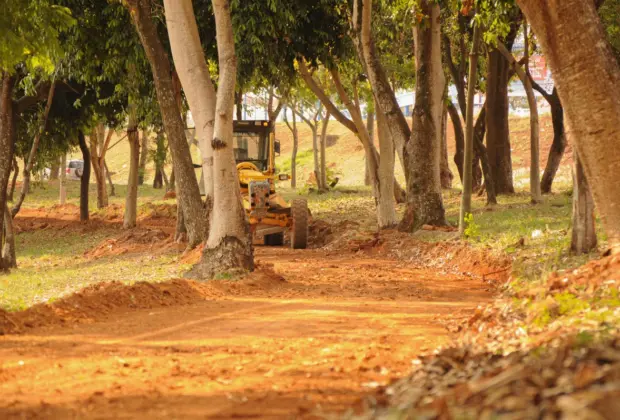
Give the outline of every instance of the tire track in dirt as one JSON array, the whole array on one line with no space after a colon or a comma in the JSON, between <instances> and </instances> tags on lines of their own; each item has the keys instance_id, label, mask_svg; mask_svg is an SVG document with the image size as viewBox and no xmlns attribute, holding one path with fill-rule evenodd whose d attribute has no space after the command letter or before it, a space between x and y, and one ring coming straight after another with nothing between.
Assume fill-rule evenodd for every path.
<instances>
[{"instance_id":1,"label":"tire track in dirt","mask_svg":"<svg viewBox=\"0 0 620 420\"><path fill-rule=\"evenodd\" d=\"M205 300L178 306L158 307L113 313L95 322L35 329L24 335L9 335L0 338L0 418L218 418L317 418L318 413L345 410L380 386L407 373L416 354L429 351L450 340L444 324L466 318L477 305L491 298L488 286L479 279L436 270L418 270L405 263L376 256L264 248L258 248L256 253L260 269L246 279L237 282L215 281L203 284Z\"/></svg>"}]
</instances>

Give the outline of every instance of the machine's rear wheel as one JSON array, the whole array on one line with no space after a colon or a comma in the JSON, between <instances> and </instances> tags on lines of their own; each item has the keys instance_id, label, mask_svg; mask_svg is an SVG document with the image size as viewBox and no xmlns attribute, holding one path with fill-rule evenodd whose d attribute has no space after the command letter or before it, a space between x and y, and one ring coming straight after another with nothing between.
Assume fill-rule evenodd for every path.
<instances>
[{"instance_id":1,"label":"machine's rear wheel","mask_svg":"<svg viewBox=\"0 0 620 420\"><path fill-rule=\"evenodd\" d=\"M284 234L285 233L281 232L279 233L269 234L264 236L264 244L267 246L282 246L284 242Z\"/></svg>"},{"instance_id":2,"label":"machine's rear wheel","mask_svg":"<svg viewBox=\"0 0 620 420\"><path fill-rule=\"evenodd\" d=\"M304 249L307 247L308 235L308 212L307 201L303 199L296 199L292 201L291 212L292 219L291 236L291 247L294 249Z\"/></svg>"}]
</instances>

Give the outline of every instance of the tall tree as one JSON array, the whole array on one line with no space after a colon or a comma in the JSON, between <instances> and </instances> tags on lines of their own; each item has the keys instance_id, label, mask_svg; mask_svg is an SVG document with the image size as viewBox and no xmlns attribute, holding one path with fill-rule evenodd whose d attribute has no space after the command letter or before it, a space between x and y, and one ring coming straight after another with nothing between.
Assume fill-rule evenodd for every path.
<instances>
[{"instance_id":1,"label":"tall tree","mask_svg":"<svg viewBox=\"0 0 620 420\"><path fill-rule=\"evenodd\" d=\"M560 2L552 0L518 0L519 5L527 17L548 59L564 109L569 128L566 133L575 146L592 190L592 194L613 251L620 252L620 185L617 181L620 177L620 151L617 146L617 140L620 135L620 83L620 69L605 36L594 2L588 1L567 0Z\"/></svg>"},{"instance_id":2,"label":"tall tree","mask_svg":"<svg viewBox=\"0 0 620 420\"><path fill-rule=\"evenodd\" d=\"M175 100L170 62L160 38L155 24L152 17L152 7L151 0L126 0L126 4L129 10L135 28L138 33L151 67L161 113L169 144L172 157L176 180L179 185L177 198L183 214L188 233L189 246L194 247L206 238L207 221L197 182L189 147L185 134L185 125L181 118L181 113Z\"/></svg>"}]
</instances>

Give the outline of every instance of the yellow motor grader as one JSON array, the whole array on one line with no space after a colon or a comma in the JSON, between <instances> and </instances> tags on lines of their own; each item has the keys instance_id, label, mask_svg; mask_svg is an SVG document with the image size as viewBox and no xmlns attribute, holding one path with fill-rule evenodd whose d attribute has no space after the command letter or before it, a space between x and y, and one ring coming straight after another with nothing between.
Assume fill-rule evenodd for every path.
<instances>
[{"instance_id":1,"label":"yellow motor grader","mask_svg":"<svg viewBox=\"0 0 620 420\"><path fill-rule=\"evenodd\" d=\"M253 236L256 241L264 237L264 244L271 246L280 246L284 244L284 234L288 229L291 247L295 249L303 249L307 247L308 235L309 213L306 199L294 199L290 205L275 191L275 179L286 180L290 177L285 174L275 175L275 156L280 153L280 143L275 138L275 131L273 125L268 121L243 120L234 122L233 150L236 162L243 203ZM201 174L200 186L201 194L204 194L204 182Z\"/></svg>"}]
</instances>

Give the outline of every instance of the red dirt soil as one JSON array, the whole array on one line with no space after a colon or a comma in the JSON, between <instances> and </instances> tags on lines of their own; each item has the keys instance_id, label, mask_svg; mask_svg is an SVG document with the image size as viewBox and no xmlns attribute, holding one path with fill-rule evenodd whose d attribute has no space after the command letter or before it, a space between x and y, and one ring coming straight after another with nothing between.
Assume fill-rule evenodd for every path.
<instances>
[{"instance_id":1,"label":"red dirt soil","mask_svg":"<svg viewBox=\"0 0 620 420\"><path fill-rule=\"evenodd\" d=\"M415 356L449 343L452 327L468 319L476 307L491 300L493 286L478 276L497 269L463 247L446 246L437 250L394 231L363 241L348 241L339 249L291 250L287 248L258 247L255 252L258 270L240 281L217 280L204 283L178 279L160 284L138 283L129 287L114 283L96 285L49 305L38 305L20 313L0 313L0 362L0 419L25 418L317 418L322 413L343 412L378 387L408 373ZM125 243L165 243L170 240L162 234L145 229L124 233ZM321 225L315 228L336 237L342 235L338 228ZM200 255L196 250L183 256L188 262Z\"/></svg>"}]
</instances>

